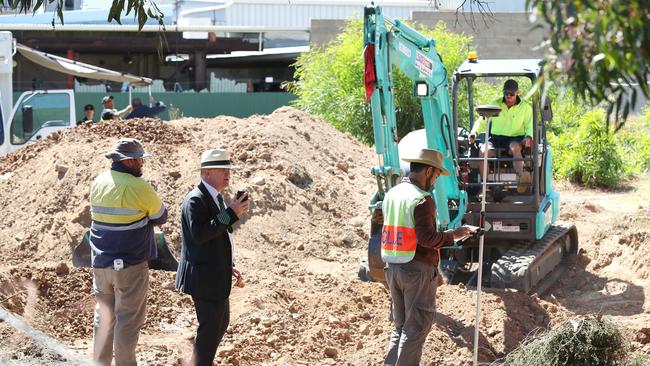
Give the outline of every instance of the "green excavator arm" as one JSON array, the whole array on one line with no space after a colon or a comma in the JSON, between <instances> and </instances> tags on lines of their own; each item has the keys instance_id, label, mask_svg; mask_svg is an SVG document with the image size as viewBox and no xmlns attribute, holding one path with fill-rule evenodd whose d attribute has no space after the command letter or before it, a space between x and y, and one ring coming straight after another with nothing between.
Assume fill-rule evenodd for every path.
<instances>
[{"instance_id":1,"label":"green excavator arm","mask_svg":"<svg viewBox=\"0 0 650 366\"><path fill-rule=\"evenodd\" d=\"M435 48L436 44L435 40L424 36L401 21L384 17L381 7L372 5L364 9L364 42L366 49L366 74L374 72L375 86L366 84L368 88L374 88L371 92L370 99L376 153L381 156L382 164L372 168L371 173L377 177L378 191L371 203L371 209L376 208L376 203L382 200L384 193L397 184L404 173L400 167L400 152L398 148L397 124L393 88L392 68L396 67L413 81L413 90L420 100L427 147L441 152L444 157L444 166L452 175L439 177L432 192L436 203L439 230L456 228L460 225L467 206L467 193L459 188L458 173L457 144L452 117L448 87L447 70Z\"/></svg>"},{"instance_id":2,"label":"green excavator arm","mask_svg":"<svg viewBox=\"0 0 650 366\"><path fill-rule=\"evenodd\" d=\"M381 7L372 5L364 8L365 82L366 94L369 98L372 114L374 138L376 153L381 157L379 165L372 168L371 173L377 178L377 191L370 203L372 218L367 260L362 261L359 271L360 278L384 282L383 264L380 253L380 244L383 221L381 202L386 192L399 183L406 173L400 166L400 150L428 147L440 151L444 157L444 167L450 172L450 176L439 176L432 191L437 211L437 225L439 230L454 229L461 225L463 217L467 209L467 193L460 189L456 134L454 130L448 88L447 70L436 50L436 40L424 36L401 21L384 17ZM413 92L421 103L424 129L406 136L401 145L397 131L398 122L413 125L412 121L397 121L394 97L393 68L397 68L412 80Z\"/></svg>"}]
</instances>

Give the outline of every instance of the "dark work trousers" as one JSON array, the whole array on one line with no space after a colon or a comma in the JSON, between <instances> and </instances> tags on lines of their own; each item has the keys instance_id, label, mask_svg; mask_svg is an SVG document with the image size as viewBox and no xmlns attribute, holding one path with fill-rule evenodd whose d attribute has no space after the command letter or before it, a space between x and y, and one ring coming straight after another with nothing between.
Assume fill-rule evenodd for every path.
<instances>
[{"instance_id":1,"label":"dark work trousers","mask_svg":"<svg viewBox=\"0 0 650 366\"><path fill-rule=\"evenodd\" d=\"M383 365L398 366L415 366L420 364L423 346L433 323L436 304L436 295L437 287L436 270L434 266L414 260L404 264L389 264L385 274L391 297L391 318L395 327L390 336L388 352Z\"/></svg>"},{"instance_id":2,"label":"dark work trousers","mask_svg":"<svg viewBox=\"0 0 650 366\"><path fill-rule=\"evenodd\" d=\"M199 324L193 350L191 365L200 366L212 366L215 356L217 348L228 326L230 318L229 307L229 299L221 302L206 301L192 296L193 299Z\"/></svg>"}]
</instances>

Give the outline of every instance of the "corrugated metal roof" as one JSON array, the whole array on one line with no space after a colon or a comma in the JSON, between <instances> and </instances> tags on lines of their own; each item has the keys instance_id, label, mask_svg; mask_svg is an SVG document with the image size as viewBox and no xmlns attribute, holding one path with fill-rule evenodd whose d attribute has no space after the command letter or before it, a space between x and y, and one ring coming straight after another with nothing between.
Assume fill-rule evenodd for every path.
<instances>
[{"instance_id":1,"label":"corrugated metal roof","mask_svg":"<svg viewBox=\"0 0 650 366\"><path fill-rule=\"evenodd\" d=\"M182 0L175 4L170 0L160 0L156 2L165 15L166 25L172 25L175 19L176 24L272 27L298 27L308 29L312 19L341 19L362 18L364 8L369 2L365 0L234 0L227 1L193 0ZM82 10L66 11L64 15L66 24L106 24L106 13L112 4L112 0L83 0ZM436 11L435 1L424 0L398 1L374 1L383 7L384 13L391 18L410 19L413 11ZM21 15L9 17L0 15L3 24L51 24L52 12L35 14ZM135 24L135 18L123 14L122 19L123 24Z\"/></svg>"},{"instance_id":2,"label":"corrugated metal roof","mask_svg":"<svg viewBox=\"0 0 650 366\"><path fill-rule=\"evenodd\" d=\"M217 10L211 10L204 0L190 0L180 2L181 10L178 15L182 17L185 10L193 9L191 17L203 18L208 17L218 23L222 22L226 25L241 26L258 26L277 27L281 26L300 27L309 27L311 19L348 19L355 18L362 19L364 5L368 5L369 1L347 0L349 1L334 0L237 0L212 3ZM437 11L434 1L428 1L378 1L374 2L382 6L385 14L391 18L410 19L413 11ZM198 6L206 10L199 13L195 12Z\"/></svg>"},{"instance_id":3,"label":"corrugated metal roof","mask_svg":"<svg viewBox=\"0 0 650 366\"><path fill-rule=\"evenodd\" d=\"M43 12L45 13L10 15L0 15L0 25L4 26L4 29L12 30L11 25L23 25L27 24L38 25L45 25L52 29L51 25L53 18L53 12ZM108 8L105 9L64 11L64 18L65 24L71 25L78 24L86 24L107 25L107 16ZM130 25L137 24L137 20L131 15L127 16L123 11L121 19L123 25ZM159 7L164 14L174 14L174 8L168 5L164 6ZM55 29L60 29L61 25L58 19L55 16ZM153 25L158 25L154 20L149 20L146 24ZM171 25L171 19L165 18L165 25ZM112 25L119 26L115 21Z\"/></svg>"}]
</instances>

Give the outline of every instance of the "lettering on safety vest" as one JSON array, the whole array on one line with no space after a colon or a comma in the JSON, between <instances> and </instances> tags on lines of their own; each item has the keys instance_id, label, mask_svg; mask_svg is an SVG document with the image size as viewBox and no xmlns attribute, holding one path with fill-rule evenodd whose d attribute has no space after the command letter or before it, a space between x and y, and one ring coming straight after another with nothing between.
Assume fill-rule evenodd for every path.
<instances>
[{"instance_id":1,"label":"lettering on safety vest","mask_svg":"<svg viewBox=\"0 0 650 366\"><path fill-rule=\"evenodd\" d=\"M405 263L410 261L414 256L417 244L415 229L399 226L391 226L385 225L382 230L381 243L382 257L389 263Z\"/></svg>"},{"instance_id":2,"label":"lettering on safety vest","mask_svg":"<svg viewBox=\"0 0 650 366\"><path fill-rule=\"evenodd\" d=\"M394 247L395 248L400 248L397 250L404 250L411 247L415 248L416 245L415 230L411 228L391 226L384 226L382 232L381 242L384 249L389 250Z\"/></svg>"}]
</instances>

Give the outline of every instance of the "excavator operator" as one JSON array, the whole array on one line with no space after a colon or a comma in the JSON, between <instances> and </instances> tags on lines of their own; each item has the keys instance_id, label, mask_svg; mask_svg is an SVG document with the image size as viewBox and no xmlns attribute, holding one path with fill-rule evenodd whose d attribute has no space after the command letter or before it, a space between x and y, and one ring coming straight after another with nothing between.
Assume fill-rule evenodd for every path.
<instances>
[{"instance_id":1,"label":"excavator operator","mask_svg":"<svg viewBox=\"0 0 650 366\"><path fill-rule=\"evenodd\" d=\"M502 108L500 115L491 119L491 126L490 137L488 143L483 145L480 152L480 157L484 156L486 150L489 157L495 157L495 148L497 148L509 150L514 158L522 158L522 146L530 147L532 143L533 127L533 121L532 108L530 104L520 98L520 93L518 84L515 80L509 79L504 83L503 92L503 97L492 103ZM520 160L512 162L520 184L530 183L531 179L531 175L528 171L524 171L524 162ZM474 144L477 133L485 132L486 121L482 119L472 127L469 137L469 143ZM527 188L521 185L518 190L522 193ZM484 173L482 165L478 166L482 177Z\"/></svg>"}]
</instances>

